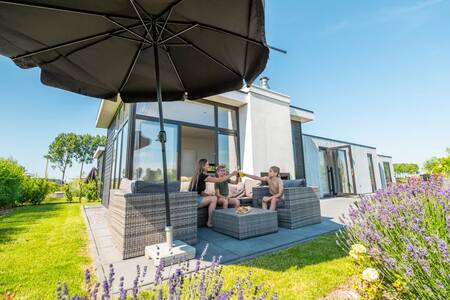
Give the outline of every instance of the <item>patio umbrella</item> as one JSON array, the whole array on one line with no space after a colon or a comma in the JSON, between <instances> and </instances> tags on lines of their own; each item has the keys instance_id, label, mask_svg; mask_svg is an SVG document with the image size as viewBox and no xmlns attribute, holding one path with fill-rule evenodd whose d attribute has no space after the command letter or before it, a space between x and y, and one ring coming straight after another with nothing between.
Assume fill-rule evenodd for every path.
<instances>
[{"instance_id":1,"label":"patio umbrella","mask_svg":"<svg viewBox=\"0 0 450 300\"><path fill-rule=\"evenodd\" d=\"M265 41L263 0L85 0L69 1L47 0L9 1L0 0L0 54L10 57L21 68L41 67L41 83L80 94L111 100L118 93L124 102L158 101L160 129L158 138L161 143L165 192L167 228L171 228L167 183L167 171L165 147L166 137L163 121L162 101L193 100L241 88L245 83L250 84L264 69L268 58L269 48Z\"/></svg>"}]
</instances>

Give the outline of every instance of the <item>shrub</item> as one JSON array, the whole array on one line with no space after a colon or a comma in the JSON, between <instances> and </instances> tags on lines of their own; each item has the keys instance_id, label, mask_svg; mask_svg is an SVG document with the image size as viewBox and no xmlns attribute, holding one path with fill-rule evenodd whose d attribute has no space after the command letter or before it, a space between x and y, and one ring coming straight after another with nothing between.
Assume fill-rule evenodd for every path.
<instances>
[{"instance_id":1,"label":"shrub","mask_svg":"<svg viewBox=\"0 0 450 300\"><path fill-rule=\"evenodd\" d=\"M99 199L97 182L94 180L92 180L87 183L83 183L82 187L83 193L87 200L90 201L95 201Z\"/></svg>"},{"instance_id":2,"label":"shrub","mask_svg":"<svg viewBox=\"0 0 450 300\"><path fill-rule=\"evenodd\" d=\"M410 180L407 184L403 184L379 191L374 196L364 197L349 210L349 215L343 220L347 227L338 234L339 242L347 251L352 245L361 244L367 248L367 259L362 260L365 267L370 267L378 271L385 291L393 293L403 299L450 299L450 260L449 253L450 231L450 190L442 190L442 178L434 178L426 182L418 179ZM353 246L350 253L354 254L357 247Z\"/></svg>"},{"instance_id":3,"label":"shrub","mask_svg":"<svg viewBox=\"0 0 450 300\"><path fill-rule=\"evenodd\" d=\"M23 182L23 190L21 202L23 203L40 204L46 198L48 194L54 191L55 185L46 179L42 178L26 178Z\"/></svg>"},{"instance_id":4,"label":"shrub","mask_svg":"<svg viewBox=\"0 0 450 300\"><path fill-rule=\"evenodd\" d=\"M63 186L63 190L65 194L65 196L68 202L72 202L74 197L71 186L69 185L71 184L64 184Z\"/></svg>"},{"instance_id":5,"label":"shrub","mask_svg":"<svg viewBox=\"0 0 450 300\"><path fill-rule=\"evenodd\" d=\"M14 206L17 202L21 200L22 194L22 184L26 177L25 174L25 169L16 162L10 159L0 159L0 207L10 207Z\"/></svg>"},{"instance_id":6,"label":"shrub","mask_svg":"<svg viewBox=\"0 0 450 300\"><path fill-rule=\"evenodd\" d=\"M219 299L223 300L232 299L248 299L259 300L266 299L277 300L277 294L273 293L269 299L269 290L265 288L262 284L256 284L252 282L250 274L243 278L237 278L232 287L228 290L224 288L224 278L222 274L222 267L219 263L220 259L213 258L211 264L201 270L201 262L207 248L202 252L202 258L196 261L194 266L190 266L188 261L180 264L175 270L170 272L165 279L162 274L166 274L163 264L157 264L154 279L154 284L145 290L140 290L139 286L147 275L147 267L145 266L142 271L139 265L137 267L137 274L133 282L133 286L131 290L126 290L124 286L124 277L119 277L119 298L113 298L122 300L129 299ZM58 284L56 291L57 299L77 299L81 300L106 299L112 299L112 292L111 287L116 279L113 265L109 265L109 277L101 283L92 282L89 270L85 271L84 279L87 296L83 297L76 295L70 296L67 285L63 283Z\"/></svg>"}]
</instances>

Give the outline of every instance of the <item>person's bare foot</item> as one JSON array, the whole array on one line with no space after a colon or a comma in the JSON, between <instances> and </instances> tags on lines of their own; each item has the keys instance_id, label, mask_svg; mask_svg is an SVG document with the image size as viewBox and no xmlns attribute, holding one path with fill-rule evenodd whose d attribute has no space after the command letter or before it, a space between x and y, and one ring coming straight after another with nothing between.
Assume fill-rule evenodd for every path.
<instances>
[{"instance_id":1,"label":"person's bare foot","mask_svg":"<svg viewBox=\"0 0 450 300\"><path fill-rule=\"evenodd\" d=\"M209 222L205 225L209 228L212 228L213 227L212 223Z\"/></svg>"}]
</instances>

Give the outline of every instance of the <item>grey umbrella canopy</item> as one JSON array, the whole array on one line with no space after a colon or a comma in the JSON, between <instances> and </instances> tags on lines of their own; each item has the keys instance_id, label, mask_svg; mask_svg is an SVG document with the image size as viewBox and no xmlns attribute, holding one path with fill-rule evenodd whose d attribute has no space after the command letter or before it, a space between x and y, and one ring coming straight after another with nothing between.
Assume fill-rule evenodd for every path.
<instances>
[{"instance_id":1,"label":"grey umbrella canopy","mask_svg":"<svg viewBox=\"0 0 450 300\"><path fill-rule=\"evenodd\" d=\"M60 1L56 0L33 0L29 1L0 1L0 54L8 56L21 68L38 67L42 69L41 80L44 84L81 94L99 98L109 99L119 93L124 102L157 101L157 89L153 48L157 44L163 101L180 100L186 95L191 100L241 88L244 82L251 83L265 67L269 51L265 41L263 0L95 0Z\"/></svg>"},{"instance_id":2,"label":"grey umbrella canopy","mask_svg":"<svg viewBox=\"0 0 450 300\"><path fill-rule=\"evenodd\" d=\"M165 147L166 137L163 121L162 101L182 100L188 98L193 100L241 88L244 83L250 84L263 70L267 62L269 50L265 40L263 0L83 0L71 1L48 0L10 1L0 0L0 54L10 57L21 68L41 67L41 80L44 84L80 94L109 100L119 93L124 102L159 101L160 132L158 138L162 145L162 156L166 203L166 222L169 229L171 224L167 185L167 171Z\"/></svg>"}]
</instances>

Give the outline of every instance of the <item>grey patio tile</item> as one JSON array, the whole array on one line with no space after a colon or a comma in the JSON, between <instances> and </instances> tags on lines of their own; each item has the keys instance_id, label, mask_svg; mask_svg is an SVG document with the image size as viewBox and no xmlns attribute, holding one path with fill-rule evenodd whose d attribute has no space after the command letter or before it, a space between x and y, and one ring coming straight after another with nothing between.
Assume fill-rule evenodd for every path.
<instances>
[{"instance_id":1,"label":"grey patio tile","mask_svg":"<svg viewBox=\"0 0 450 300\"><path fill-rule=\"evenodd\" d=\"M202 228L198 228L197 235L199 239L205 240L211 242L223 240L228 240L233 239L232 237L216 232L209 228L201 227Z\"/></svg>"},{"instance_id":2,"label":"grey patio tile","mask_svg":"<svg viewBox=\"0 0 450 300\"><path fill-rule=\"evenodd\" d=\"M108 228L96 229L95 228L93 229L94 235L97 239L97 237L102 237L111 236L111 234Z\"/></svg>"},{"instance_id":3,"label":"grey patio tile","mask_svg":"<svg viewBox=\"0 0 450 300\"><path fill-rule=\"evenodd\" d=\"M97 247L101 248L106 247L114 247L113 241L111 236L104 236L96 238L96 243Z\"/></svg>"},{"instance_id":4,"label":"grey patio tile","mask_svg":"<svg viewBox=\"0 0 450 300\"><path fill-rule=\"evenodd\" d=\"M199 240L195 246L196 248L196 258L199 259L202 253L205 248L206 244L208 244L208 248L204 257L204 261L212 261L213 255L217 258L222 255L221 262L224 262L223 263L237 259L240 257L239 255L223 248L214 242L208 242L203 240ZM221 243L221 241L220 241L216 243Z\"/></svg>"},{"instance_id":5,"label":"grey patio tile","mask_svg":"<svg viewBox=\"0 0 450 300\"><path fill-rule=\"evenodd\" d=\"M115 263L122 260L119 252L115 247L111 246L109 247L99 247L98 250L100 260L102 264L106 264Z\"/></svg>"},{"instance_id":6,"label":"grey patio tile","mask_svg":"<svg viewBox=\"0 0 450 300\"><path fill-rule=\"evenodd\" d=\"M288 244L294 243L300 239L295 235L288 231L282 231L280 232L271 234L260 237L263 240L276 245L278 246L282 246Z\"/></svg>"},{"instance_id":7,"label":"grey patio tile","mask_svg":"<svg viewBox=\"0 0 450 300\"><path fill-rule=\"evenodd\" d=\"M273 248L277 246L277 245L261 238L250 238L252 239L242 240L233 239L229 240L224 240L217 242L217 246L222 247L223 249L231 251L239 256L243 257L256 254L260 252L266 251Z\"/></svg>"}]
</instances>

